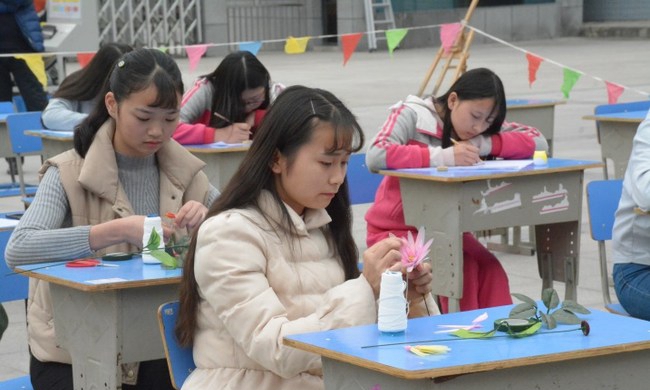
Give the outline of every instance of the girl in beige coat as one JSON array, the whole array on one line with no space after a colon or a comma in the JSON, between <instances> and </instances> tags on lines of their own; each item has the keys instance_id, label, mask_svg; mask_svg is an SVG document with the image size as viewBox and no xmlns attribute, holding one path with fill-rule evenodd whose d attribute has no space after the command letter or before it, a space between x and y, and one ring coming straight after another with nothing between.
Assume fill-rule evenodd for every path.
<instances>
[{"instance_id":1,"label":"girl in beige coat","mask_svg":"<svg viewBox=\"0 0 650 390\"><path fill-rule=\"evenodd\" d=\"M286 335L374 323L377 319L376 303L382 271L401 269L398 238L387 238L365 251L363 273L359 274L357 266L358 252L351 234L351 216L346 173L348 157L363 146L363 133L351 112L330 92L298 86L286 89L271 107L244 161L194 236L185 265L181 287L181 311L176 333L183 344L192 345L196 369L183 385L183 389L294 389L307 390L323 388L320 356L285 347L281 342ZM430 294L431 268L425 263L409 274L410 316L437 314L438 310Z\"/></svg>"}]
</instances>

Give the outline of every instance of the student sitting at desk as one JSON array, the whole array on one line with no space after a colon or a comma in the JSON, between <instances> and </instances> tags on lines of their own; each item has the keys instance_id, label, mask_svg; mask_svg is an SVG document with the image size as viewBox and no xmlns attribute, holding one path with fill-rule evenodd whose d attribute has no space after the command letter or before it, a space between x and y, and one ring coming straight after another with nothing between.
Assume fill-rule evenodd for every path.
<instances>
[{"instance_id":1,"label":"student sitting at desk","mask_svg":"<svg viewBox=\"0 0 650 390\"><path fill-rule=\"evenodd\" d=\"M34 200L13 232L6 249L6 260L10 267L29 263L99 256L108 252L135 252L142 246L145 215L175 212L176 233L196 227L207 213L207 207L219 195L202 171L204 164L170 138L177 125L183 86L180 70L171 56L154 49L139 49L126 54L113 66L104 99L78 127L74 136L75 148L49 159L40 170L42 179ZM28 308L28 338L31 355L30 374L34 389L73 389L71 358L68 352L57 345L48 282L30 279ZM138 367L123 367L123 382L135 386L122 389L172 389L166 363L164 359L141 363ZM165 236L169 235L172 227L165 227Z\"/></svg>"},{"instance_id":2,"label":"student sitting at desk","mask_svg":"<svg viewBox=\"0 0 650 390\"><path fill-rule=\"evenodd\" d=\"M251 140L265 113L267 108L284 88L282 84L272 82L268 71L255 55L247 51L239 51L227 55L213 72L198 79L193 87L183 98L179 125L173 137L181 144L203 144L216 142L239 143Z\"/></svg>"},{"instance_id":3,"label":"student sitting at desk","mask_svg":"<svg viewBox=\"0 0 650 390\"><path fill-rule=\"evenodd\" d=\"M505 94L502 83L498 76L488 69L480 68L465 72L442 97L421 99L413 95L391 107L391 113L367 151L366 160L369 170L433 167L440 166L471 165L488 156L515 159L530 158L536 150L546 150L548 146L546 140L535 128L504 122L506 111ZM507 275L496 257L491 253L470 233L464 233L463 238L463 294L459 307L463 311L512 303ZM367 242L368 247L392 233L404 238L408 231L417 232L415 227L406 225L403 210L398 177L387 177L383 179L377 191L374 204L370 207L365 217L367 224ZM443 312L447 311L447 297L439 297Z\"/></svg>"},{"instance_id":4,"label":"student sitting at desk","mask_svg":"<svg viewBox=\"0 0 650 390\"><path fill-rule=\"evenodd\" d=\"M107 43L100 48L89 63L83 68L71 74L65 78L42 113L42 122L46 128L52 130L71 131L86 118L98 102L103 103L102 89L112 67L122 55L133 50L129 45L117 43Z\"/></svg>"},{"instance_id":5,"label":"student sitting at desk","mask_svg":"<svg viewBox=\"0 0 650 390\"><path fill-rule=\"evenodd\" d=\"M183 389L323 389L320 356L284 346L281 341L285 335L375 323L377 319L376 302L382 273L389 268L395 271L401 270L400 240L393 238L384 239L364 252L362 276L357 268L358 254L351 232L351 214L346 177L347 163L351 153L360 150L364 134L351 112L330 92L295 85L284 91L270 109L244 160L220 197L210 209L205 221L194 234L184 266L177 333L182 344L192 346L197 367L183 384ZM430 264L421 264L408 277L409 316L414 317L439 313L430 293L432 276Z\"/></svg>"},{"instance_id":6,"label":"student sitting at desk","mask_svg":"<svg viewBox=\"0 0 650 390\"><path fill-rule=\"evenodd\" d=\"M617 297L624 309L632 316L650 321L650 211L650 179L648 169L650 165L650 110L645 119L639 126L633 141L633 147L623 181L622 194L616 214L612 235L613 273L614 284Z\"/></svg>"}]
</instances>

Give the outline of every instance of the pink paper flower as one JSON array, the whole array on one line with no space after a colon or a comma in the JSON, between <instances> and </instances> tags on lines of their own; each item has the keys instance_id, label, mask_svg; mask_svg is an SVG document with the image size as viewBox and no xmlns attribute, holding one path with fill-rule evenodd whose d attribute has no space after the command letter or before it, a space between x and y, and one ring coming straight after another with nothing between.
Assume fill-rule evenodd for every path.
<instances>
[{"instance_id":1,"label":"pink paper flower","mask_svg":"<svg viewBox=\"0 0 650 390\"><path fill-rule=\"evenodd\" d=\"M424 243L425 235L424 227L421 226L415 239L414 239L412 234L409 230L407 239L401 238L402 244L400 251L402 255L402 264L407 267L407 272L411 272L418 264L427 259L429 249L434 239L430 239L428 242Z\"/></svg>"}]
</instances>

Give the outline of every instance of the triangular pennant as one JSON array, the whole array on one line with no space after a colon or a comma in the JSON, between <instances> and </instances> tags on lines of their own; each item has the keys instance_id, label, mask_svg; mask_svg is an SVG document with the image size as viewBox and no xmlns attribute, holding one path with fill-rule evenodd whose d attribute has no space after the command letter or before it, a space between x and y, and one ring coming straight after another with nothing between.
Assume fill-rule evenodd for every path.
<instances>
[{"instance_id":1,"label":"triangular pennant","mask_svg":"<svg viewBox=\"0 0 650 390\"><path fill-rule=\"evenodd\" d=\"M529 87L532 87L532 85L536 80L536 74L543 59L530 53L526 53L526 58L528 62L528 75Z\"/></svg>"},{"instance_id":2,"label":"triangular pennant","mask_svg":"<svg viewBox=\"0 0 650 390\"><path fill-rule=\"evenodd\" d=\"M92 59L95 55L96 53L94 52L92 53L77 53L76 57L79 64L81 68L84 68Z\"/></svg>"},{"instance_id":3,"label":"triangular pennant","mask_svg":"<svg viewBox=\"0 0 650 390\"><path fill-rule=\"evenodd\" d=\"M256 56L262 46L262 42L260 41L254 41L252 42L243 42L239 44L239 50L242 51L248 51L254 55Z\"/></svg>"},{"instance_id":4,"label":"triangular pennant","mask_svg":"<svg viewBox=\"0 0 650 390\"><path fill-rule=\"evenodd\" d=\"M561 87L561 91L562 91L565 98L568 99L570 92L582 74L576 71L575 71L568 68L564 68L564 74L563 83Z\"/></svg>"},{"instance_id":5,"label":"triangular pennant","mask_svg":"<svg viewBox=\"0 0 650 390\"><path fill-rule=\"evenodd\" d=\"M189 62L189 70L192 71L196 68L202 56L206 53L208 46L204 44L199 45L190 45L185 47L188 56Z\"/></svg>"},{"instance_id":6,"label":"triangular pennant","mask_svg":"<svg viewBox=\"0 0 650 390\"><path fill-rule=\"evenodd\" d=\"M607 89L608 97L608 102L609 104L613 104L617 103L618 99L623 92L625 88L623 86L613 83L606 81L605 81Z\"/></svg>"},{"instance_id":7,"label":"triangular pennant","mask_svg":"<svg viewBox=\"0 0 650 390\"><path fill-rule=\"evenodd\" d=\"M353 34L343 34L341 37L341 41L343 52L343 65L344 67L356 49L362 37L362 33L355 33Z\"/></svg>"},{"instance_id":8,"label":"triangular pennant","mask_svg":"<svg viewBox=\"0 0 650 390\"><path fill-rule=\"evenodd\" d=\"M392 29L390 30L386 30L385 33L388 49L391 57L394 49L398 47L400 43L407 34L409 29Z\"/></svg>"},{"instance_id":9,"label":"triangular pennant","mask_svg":"<svg viewBox=\"0 0 650 390\"><path fill-rule=\"evenodd\" d=\"M284 50L286 54L301 54L305 52L310 37L300 37L296 38L291 36L289 36L286 41Z\"/></svg>"},{"instance_id":10,"label":"triangular pennant","mask_svg":"<svg viewBox=\"0 0 650 390\"><path fill-rule=\"evenodd\" d=\"M24 60L32 72L43 86L45 88L47 88L47 76L45 71L45 67L42 55L38 54L23 54L15 56L16 59L20 59Z\"/></svg>"},{"instance_id":11,"label":"triangular pennant","mask_svg":"<svg viewBox=\"0 0 650 390\"><path fill-rule=\"evenodd\" d=\"M462 29L462 25L459 23L452 23L450 24L442 24L440 31L440 39L445 53L448 54L456 41Z\"/></svg>"},{"instance_id":12,"label":"triangular pennant","mask_svg":"<svg viewBox=\"0 0 650 390\"><path fill-rule=\"evenodd\" d=\"M164 53L167 53L169 49L167 48L169 47L163 46L159 46L161 47L156 48L160 51Z\"/></svg>"}]
</instances>

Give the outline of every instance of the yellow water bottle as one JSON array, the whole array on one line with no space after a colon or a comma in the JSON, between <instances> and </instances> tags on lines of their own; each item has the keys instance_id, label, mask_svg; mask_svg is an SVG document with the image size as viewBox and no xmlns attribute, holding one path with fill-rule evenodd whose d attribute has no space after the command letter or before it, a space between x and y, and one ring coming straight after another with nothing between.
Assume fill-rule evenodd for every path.
<instances>
[{"instance_id":1,"label":"yellow water bottle","mask_svg":"<svg viewBox=\"0 0 650 390\"><path fill-rule=\"evenodd\" d=\"M546 165L548 161L547 155L545 151L541 150L542 151L535 151L533 157L533 161L534 165L538 166L541 165Z\"/></svg>"}]
</instances>

